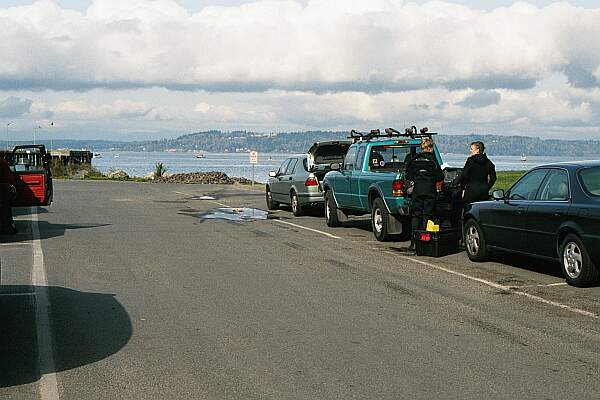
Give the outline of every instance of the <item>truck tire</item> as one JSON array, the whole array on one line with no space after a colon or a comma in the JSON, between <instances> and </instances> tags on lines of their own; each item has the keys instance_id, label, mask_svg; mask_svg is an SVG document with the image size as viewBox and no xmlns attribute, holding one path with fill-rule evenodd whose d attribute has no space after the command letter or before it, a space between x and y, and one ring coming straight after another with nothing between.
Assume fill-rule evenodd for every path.
<instances>
[{"instance_id":1,"label":"truck tire","mask_svg":"<svg viewBox=\"0 0 600 400\"><path fill-rule=\"evenodd\" d=\"M481 228L477 222L473 219L470 219L465 223L463 235L467 254L470 260L477 262L484 261L488 255L487 245Z\"/></svg>"},{"instance_id":2,"label":"truck tire","mask_svg":"<svg viewBox=\"0 0 600 400\"><path fill-rule=\"evenodd\" d=\"M338 218L337 211L338 211L337 206L331 190L327 190L325 193L325 214L326 222L329 227L337 227L342 226Z\"/></svg>"},{"instance_id":3,"label":"truck tire","mask_svg":"<svg viewBox=\"0 0 600 400\"><path fill-rule=\"evenodd\" d=\"M275 210L279 208L279 203L273 200L272 193L269 187L267 185L265 195L266 199L266 203L268 210Z\"/></svg>"},{"instance_id":4,"label":"truck tire","mask_svg":"<svg viewBox=\"0 0 600 400\"><path fill-rule=\"evenodd\" d=\"M375 238L379 241L383 242L392 240L393 237L394 236L388 233L389 221L389 214L387 209L382 199L379 197L373 201L371 216L372 228Z\"/></svg>"},{"instance_id":5,"label":"truck tire","mask_svg":"<svg viewBox=\"0 0 600 400\"><path fill-rule=\"evenodd\" d=\"M578 287L586 287L600 282L600 271L597 266L593 263L581 239L576 234L568 234L563 241L560 247L560 257L561 269L568 284Z\"/></svg>"},{"instance_id":6,"label":"truck tire","mask_svg":"<svg viewBox=\"0 0 600 400\"><path fill-rule=\"evenodd\" d=\"M295 191L292 191L290 197L290 202L293 215L297 217L304 215L304 209L302 205L300 205L298 196Z\"/></svg>"}]
</instances>

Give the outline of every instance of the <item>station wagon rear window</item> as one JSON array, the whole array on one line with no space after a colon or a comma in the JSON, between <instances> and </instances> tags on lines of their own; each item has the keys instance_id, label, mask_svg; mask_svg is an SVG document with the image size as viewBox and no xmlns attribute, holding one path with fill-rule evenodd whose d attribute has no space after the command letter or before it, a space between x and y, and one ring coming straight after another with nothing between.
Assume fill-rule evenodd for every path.
<instances>
[{"instance_id":1,"label":"station wagon rear window","mask_svg":"<svg viewBox=\"0 0 600 400\"><path fill-rule=\"evenodd\" d=\"M579 174L581 182L585 190L590 194L594 196L600 196L600 167L594 167L581 170Z\"/></svg>"},{"instance_id":2,"label":"station wagon rear window","mask_svg":"<svg viewBox=\"0 0 600 400\"><path fill-rule=\"evenodd\" d=\"M328 164L336 162L342 162L350 145L346 143L339 143L337 144L323 144L318 147L314 153L314 164Z\"/></svg>"}]
</instances>

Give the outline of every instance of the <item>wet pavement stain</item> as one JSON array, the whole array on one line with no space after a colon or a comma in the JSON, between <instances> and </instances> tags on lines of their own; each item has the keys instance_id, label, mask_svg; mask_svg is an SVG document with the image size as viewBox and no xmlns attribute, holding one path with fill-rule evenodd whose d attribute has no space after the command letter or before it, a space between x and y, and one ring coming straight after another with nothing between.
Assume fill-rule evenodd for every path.
<instances>
[{"instance_id":1,"label":"wet pavement stain","mask_svg":"<svg viewBox=\"0 0 600 400\"><path fill-rule=\"evenodd\" d=\"M222 219L234 221L262 220L269 219L269 213L266 211L258 209L242 207L243 208L220 208L213 212L201 216L201 218L206 219Z\"/></svg>"}]
</instances>

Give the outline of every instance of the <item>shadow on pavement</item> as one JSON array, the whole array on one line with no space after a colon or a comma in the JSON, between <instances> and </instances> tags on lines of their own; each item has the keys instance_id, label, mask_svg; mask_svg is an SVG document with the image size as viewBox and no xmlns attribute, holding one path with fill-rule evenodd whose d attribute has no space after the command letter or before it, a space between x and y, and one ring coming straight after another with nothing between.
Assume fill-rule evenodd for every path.
<instances>
[{"instance_id":1,"label":"shadow on pavement","mask_svg":"<svg viewBox=\"0 0 600 400\"><path fill-rule=\"evenodd\" d=\"M490 258L490 261L498 262L504 264L514 267L559 278L563 278L560 264L558 260L554 262L537 258L511 254L498 251L493 253Z\"/></svg>"},{"instance_id":2,"label":"shadow on pavement","mask_svg":"<svg viewBox=\"0 0 600 400\"><path fill-rule=\"evenodd\" d=\"M96 362L115 354L127 344L132 334L132 326L128 313L112 294L92 293L52 286L47 288L51 304L52 335L54 343L55 371L39 371L37 337L35 319L35 287L28 285L2 285L0 289L0 388L21 385L34 382L40 379L41 374L68 370Z\"/></svg>"},{"instance_id":3,"label":"shadow on pavement","mask_svg":"<svg viewBox=\"0 0 600 400\"><path fill-rule=\"evenodd\" d=\"M86 229L108 226L111 224L54 224L44 221L39 221L38 224L40 239L46 239L59 236L63 236L67 230ZM19 231L20 232L15 235L0 234L0 242L5 243L15 243L23 241L31 240L31 234L28 229L29 221L23 221L15 220L16 226Z\"/></svg>"}]
</instances>

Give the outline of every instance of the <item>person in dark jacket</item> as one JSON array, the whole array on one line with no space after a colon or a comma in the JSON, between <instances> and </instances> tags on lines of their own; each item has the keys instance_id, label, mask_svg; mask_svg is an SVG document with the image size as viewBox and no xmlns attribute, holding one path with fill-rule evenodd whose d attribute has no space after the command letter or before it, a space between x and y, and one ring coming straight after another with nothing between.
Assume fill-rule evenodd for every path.
<instances>
[{"instance_id":1,"label":"person in dark jacket","mask_svg":"<svg viewBox=\"0 0 600 400\"><path fill-rule=\"evenodd\" d=\"M437 193L440 187L439 183L443 181L443 173L433 151L434 144L432 139L426 138L421 141L421 153L410 159L406 171L406 179L414 182L411 205L411 221L413 233L411 236L411 243L409 250L414 250L414 231L425 228L428 220L433 220L435 216L435 208Z\"/></svg>"},{"instance_id":2,"label":"person in dark jacket","mask_svg":"<svg viewBox=\"0 0 600 400\"><path fill-rule=\"evenodd\" d=\"M496 175L495 166L488 158L484 152L485 148L484 144L480 141L475 141L470 144L470 151L471 155L466 162L462 172L457 179L456 183L460 184L462 191L462 200L463 206L475 202L489 199L489 192L493 186L497 179Z\"/></svg>"},{"instance_id":3,"label":"person in dark jacket","mask_svg":"<svg viewBox=\"0 0 600 400\"><path fill-rule=\"evenodd\" d=\"M0 159L0 233L8 233L13 234L17 233L17 229L16 229L12 214L11 204L13 200L14 193L14 189L16 182L14 176L11 171L8 163L5 159Z\"/></svg>"}]
</instances>

